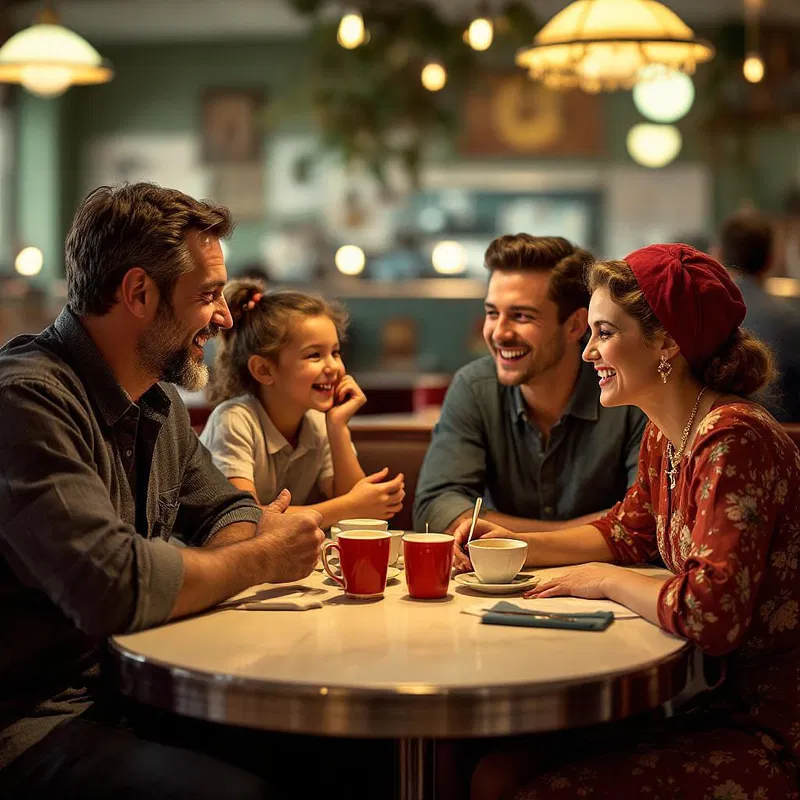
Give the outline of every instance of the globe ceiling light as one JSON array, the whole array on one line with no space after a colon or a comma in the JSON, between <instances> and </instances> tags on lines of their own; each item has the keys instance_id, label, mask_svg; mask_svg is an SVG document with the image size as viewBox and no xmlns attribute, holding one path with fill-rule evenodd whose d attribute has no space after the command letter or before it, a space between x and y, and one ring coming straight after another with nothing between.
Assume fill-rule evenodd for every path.
<instances>
[{"instance_id":1,"label":"globe ceiling light","mask_svg":"<svg viewBox=\"0 0 800 800\"><path fill-rule=\"evenodd\" d=\"M549 87L559 89L580 88L592 92L630 89L636 84L643 68L653 64L692 75L697 64L710 60L715 55L712 45L695 37L694 32L672 11L656 0L575 0L550 20L535 37L532 45L517 52L516 63L527 70L532 78L539 80Z\"/></svg>"},{"instance_id":2,"label":"globe ceiling light","mask_svg":"<svg viewBox=\"0 0 800 800\"><path fill-rule=\"evenodd\" d=\"M694 84L691 77L681 72L650 66L643 70L639 80L633 89L633 98L635 106L642 115L650 120L660 123L670 123L678 121L686 115L693 105L695 94Z\"/></svg>"},{"instance_id":3,"label":"globe ceiling light","mask_svg":"<svg viewBox=\"0 0 800 800\"><path fill-rule=\"evenodd\" d=\"M70 86L100 84L110 81L113 76L113 69L90 44L76 33L58 24L53 11L44 11L39 22L13 35L0 49L0 83L19 83L30 92L41 97L52 98L64 93Z\"/></svg>"},{"instance_id":4,"label":"globe ceiling light","mask_svg":"<svg viewBox=\"0 0 800 800\"><path fill-rule=\"evenodd\" d=\"M679 130L675 126L647 123L639 123L631 128L628 134L626 143L628 151L633 160L642 166L654 169L665 167L677 157L682 147L682 138Z\"/></svg>"}]
</instances>

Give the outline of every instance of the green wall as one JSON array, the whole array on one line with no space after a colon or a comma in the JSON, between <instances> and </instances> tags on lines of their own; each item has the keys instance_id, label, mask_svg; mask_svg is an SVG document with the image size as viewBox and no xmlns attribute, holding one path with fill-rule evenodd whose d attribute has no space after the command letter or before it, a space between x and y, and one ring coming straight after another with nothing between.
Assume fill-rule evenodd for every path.
<instances>
[{"instance_id":1,"label":"green wall","mask_svg":"<svg viewBox=\"0 0 800 800\"><path fill-rule=\"evenodd\" d=\"M125 131L154 132L184 131L198 128L202 92L207 88L263 87L269 107L302 107L308 55L304 41L281 41L257 43L192 43L112 46L94 42L115 67L116 78L106 86L74 89L55 101L42 101L22 92L18 92L17 224L25 242L37 244L46 252L46 270L40 280L45 284L62 273L61 243L79 197L80 160L84 143L93 136ZM736 208L746 196L768 211L777 210L790 180L797 172L798 133L787 131L765 131L752 141L752 170L747 175L732 167L714 169L714 213L717 220ZM438 304L434 315L426 301L352 301L355 325L368 332L362 354L365 364L373 361L374 334L383 318L399 310L420 320L422 341L442 341L439 360L449 369L468 358L461 344L481 304L471 301L454 301ZM628 92L605 96L608 163L630 163L625 148L625 133L640 118ZM693 110L679 125L685 137L681 160L701 160L725 147L724 141L711 141L699 132L704 102L701 89ZM270 222L240 224L232 245L231 264L246 262L258 253L258 243ZM269 120L284 129L308 130L309 122L301 115ZM453 155L438 148L445 161Z\"/></svg>"}]
</instances>

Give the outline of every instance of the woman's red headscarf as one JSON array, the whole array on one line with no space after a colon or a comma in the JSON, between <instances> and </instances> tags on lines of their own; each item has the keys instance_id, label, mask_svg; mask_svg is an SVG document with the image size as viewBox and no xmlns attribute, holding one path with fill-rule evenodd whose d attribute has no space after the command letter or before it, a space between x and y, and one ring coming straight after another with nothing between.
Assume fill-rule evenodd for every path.
<instances>
[{"instance_id":1,"label":"woman's red headscarf","mask_svg":"<svg viewBox=\"0 0 800 800\"><path fill-rule=\"evenodd\" d=\"M656 317L680 348L681 352L694 370L701 371L744 320L746 308L741 292L722 265L710 256L686 244L656 244L636 250L624 259L633 272L646 299Z\"/></svg>"}]
</instances>

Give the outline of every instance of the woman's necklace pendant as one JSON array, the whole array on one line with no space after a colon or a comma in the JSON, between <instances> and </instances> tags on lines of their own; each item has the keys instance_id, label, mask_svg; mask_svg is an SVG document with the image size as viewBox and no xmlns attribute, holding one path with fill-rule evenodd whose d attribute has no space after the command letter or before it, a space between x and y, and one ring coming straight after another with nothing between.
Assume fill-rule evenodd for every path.
<instances>
[{"instance_id":1,"label":"woman's necklace pendant","mask_svg":"<svg viewBox=\"0 0 800 800\"><path fill-rule=\"evenodd\" d=\"M676 478L678 471L671 463L670 466L667 470L667 474L669 482L669 489L675 489L676 485Z\"/></svg>"}]
</instances>

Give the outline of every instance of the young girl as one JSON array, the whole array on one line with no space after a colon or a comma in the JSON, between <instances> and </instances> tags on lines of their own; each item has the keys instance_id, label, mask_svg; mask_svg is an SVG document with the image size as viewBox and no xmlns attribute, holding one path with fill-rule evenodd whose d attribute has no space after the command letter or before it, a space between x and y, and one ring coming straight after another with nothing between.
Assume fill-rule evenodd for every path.
<instances>
[{"instance_id":1,"label":"young girl","mask_svg":"<svg viewBox=\"0 0 800 800\"><path fill-rule=\"evenodd\" d=\"M234 280L225 287L224 294L234 322L232 329L222 330L208 399L216 405L201 436L216 465L235 487L251 492L260 504L270 504L284 487L292 493L291 511L310 506L322 514L322 528L345 518L389 518L401 510L405 493L402 473L387 481L388 468L365 477L351 441L348 422L367 399L354 379L345 372L339 345L346 329L346 312L317 296L288 291L265 293L261 283L251 280Z\"/></svg>"}]
</instances>

